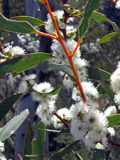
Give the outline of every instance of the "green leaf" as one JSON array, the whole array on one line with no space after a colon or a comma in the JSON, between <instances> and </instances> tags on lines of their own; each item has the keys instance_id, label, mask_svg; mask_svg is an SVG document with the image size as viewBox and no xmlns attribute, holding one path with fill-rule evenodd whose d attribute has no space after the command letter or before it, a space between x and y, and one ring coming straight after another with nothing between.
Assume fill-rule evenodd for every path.
<instances>
[{"instance_id":1,"label":"green leaf","mask_svg":"<svg viewBox=\"0 0 120 160\"><path fill-rule=\"evenodd\" d=\"M39 69L43 72L58 71L62 71L69 75L72 80L75 81L74 75L72 70L70 66L66 64L62 65L54 63L50 61L45 61L47 62L43 62L39 65Z\"/></svg>"},{"instance_id":2,"label":"green leaf","mask_svg":"<svg viewBox=\"0 0 120 160\"><path fill-rule=\"evenodd\" d=\"M98 81L99 83L105 91L107 94L108 92L108 94L110 97L112 101L114 98L115 93L113 91L110 87L109 85L102 81Z\"/></svg>"},{"instance_id":3,"label":"green leaf","mask_svg":"<svg viewBox=\"0 0 120 160\"><path fill-rule=\"evenodd\" d=\"M30 122L28 122L28 126L26 138L24 150L24 155L23 160L29 160L30 158L25 155L31 155L32 151L32 144L33 132L32 127Z\"/></svg>"},{"instance_id":4,"label":"green leaf","mask_svg":"<svg viewBox=\"0 0 120 160\"><path fill-rule=\"evenodd\" d=\"M100 84L98 84L97 89L97 90L99 93L100 94L105 94L106 92L105 91Z\"/></svg>"},{"instance_id":5,"label":"green leaf","mask_svg":"<svg viewBox=\"0 0 120 160\"><path fill-rule=\"evenodd\" d=\"M78 153L78 152L72 149L72 151L75 156L77 160L83 160L83 159Z\"/></svg>"},{"instance_id":6,"label":"green leaf","mask_svg":"<svg viewBox=\"0 0 120 160\"><path fill-rule=\"evenodd\" d=\"M120 125L120 114L114 114L116 115L111 115L107 117L109 124L108 128L109 127L113 127L119 125Z\"/></svg>"},{"instance_id":7,"label":"green leaf","mask_svg":"<svg viewBox=\"0 0 120 160\"><path fill-rule=\"evenodd\" d=\"M33 67L34 67L40 63L47 60L52 58L52 55L51 55L47 53L43 53L39 52L41 53L33 53L19 56L10 60L4 62L0 64L0 77L4 77L4 74L7 73L11 72L16 73L20 73Z\"/></svg>"},{"instance_id":8,"label":"green leaf","mask_svg":"<svg viewBox=\"0 0 120 160\"><path fill-rule=\"evenodd\" d=\"M41 26L47 24L41 20L38 19L33 17L25 16L16 16L11 18L13 20L22 21L26 21L31 23L35 26Z\"/></svg>"},{"instance_id":9,"label":"green leaf","mask_svg":"<svg viewBox=\"0 0 120 160\"><path fill-rule=\"evenodd\" d=\"M60 159L66 154L71 151L72 148L78 145L79 141L76 141L72 143L73 144L68 145L60 150L54 155L48 160L55 160Z\"/></svg>"},{"instance_id":10,"label":"green leaf","mask_svg":"<svg viewBox=\"0 0 120 160\"><path fill-rule=\"evenodd\" d=\"M97 44L100 44L110 41L112 37L117 36L119 34L117 32L113 32L105 36L101 39L99 40Z\"/></svg>"},{"instance_id":11,"label":"green leaf","mask_svg":"<svg viewBox=\"0 0 120 160\"><path fill-rule=\"evenodd\" d=\"M88 76L90 79L99 80L110 80L111 73L110 75L110 73L103 70L99 68L91 67L87 67L88 71Z\"/></svg>"},{"instance_id":12,"label":"green leaf","mask_svg":"<svg viewBox=\"0 0 120 160\"><path fill-rule=\"evenodd\" d=\"M27 117L29 113L28 109L24 110L24 111L20 113L21 114L16 116L12 119L5 125L0 133L0 141L3 141L10 137L19 127Z\"/></svg>"},{"instance_id":13,"label":"green leaf","mask_svg":"<svg viewBox=\"0 0 120 160\"><path fill-rule=\"evenodd\" d=\"M0 119L1 121L8 112L13 105L19 98L22 94L17 94L13 95L0 102Z\"/></svg>"},{"instance_id":14,"label":"green leaf","mask_svg":"<svg viewBox=\"0 0 120 160\"><path fill-rule=\"evenodd\" d=\"M101 20L101 22L105 21L109 23L113 26L113 29L117 32L114 32L110 34L107 36L107 35L104 37L102 38L106 38L106 42L109 40L111 39L109 38L113 38L111 37L119 35L120 37L120 31L117 25L106 17L105 15L95 11L94 10L89 18L89 20L90 22L93 18L96 22L100 22ZM78 16L79 18L83 18L84 14L84 12L81 12ZM100 44L100 42L97 43ZM108 37L108 40L107 39Z\"/></svg>"},{"instance_id":15,"label":"green leaf","mask_svg":"<svg viewBox=\"0 0 120 160\"><path fill-rule=\"evenodd\" d=\"M29 23L24 21L20 21L10 20L6 18L0 13L0 29L3 29L1 30L12 32L24 34L31 33L35 33L38 31Z\"/></svg>"},{"instance_id":16,"label":"green leaf","mask_svg":"<svg viewBox=\"0 0 120 160\"><path fill-rule=\"evenodd\" d=\"M106 160L106 151L104 149L103 144L102 146L99 142L99 147L95 148L94 152L93 157L94 160ZM98 145L98 144L97 143L97 145Z\"/></svg>"},{"instance_id":17,"label":"green leaf","mask_svg":"<svg viewBox=\"0 0 120 160\"><path fill-rule=\"evenodd\" d=\"M88 27L88 24L89 18L91 15L93 11L98 9L100 5L100 0L88 0L87 5L86 5L84 14L82 22L78 29L79 33L79 38L81 39L84 35Z\"/></svg>"},{"instance_id":18,"label":"green leaf","mask_svg":"<svg viewBox=\"0 0 120 160\"><path fill-rule=\"evenodd\" d=\"M104 82L100 80L98 80L98 82L100 85L98 88L99 93L100 92L103 92L104 93L103 90L106 92L110 97L110 98L113 102L117 110L118 110L118 106L115 104L114 99L115 94L111 88L107 83L108 82ZM102 90L101 88L102 88L104 89Z\"/></svg>"},{"instance_id":19,"label":"green leaf","mask_svg":"<svg viewBox=\"0 0 120 160\"><path fill-rule=\"evenodd\" d=\"M33 157L34 155L33 159L36 160L44 160L44 154L45 140L45 128L46 128L44 123L40 122L37 127L37 139L33 140L32 145Z\"/></svg>"},{"instance_id":20,"label":"green leaf","mask_svg":"<svg viewBox=\"0 0 120 160\"><path fill-rule=\"evenodd\" d=\"M97 22L104 21L109 22L113 27L113 28L118 34L120 37L120 31L117 25L106 17L105 15L98 12L93 12L89 20L93 19Z\"/></svg>"},{"instance_id":21,"label":"green leaf","mask_svg":"<svg viewBox=\"0 0 120 160\"><path fill-rule=\"evenodd\" d=\"M58 92L62 89L62 85L58 87L51 91L52 92L50 92L46 94L52 95L56 95L58 93L60 93Z\"/></svg>"}]
</instances>

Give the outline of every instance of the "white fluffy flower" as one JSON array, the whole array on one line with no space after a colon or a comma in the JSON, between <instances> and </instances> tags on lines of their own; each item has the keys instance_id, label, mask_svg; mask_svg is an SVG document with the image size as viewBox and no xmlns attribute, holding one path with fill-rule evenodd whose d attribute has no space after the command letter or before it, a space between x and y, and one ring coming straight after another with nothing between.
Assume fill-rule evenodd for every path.
<instances>
[{"instance_id":1,"label":"white fluffy flower","mask_svg":"<svg viewBox=\"0 0 120 160\"><path fill-rule=\"evenodd\" d=\"M88 98L86 103L90 108L94 109L98 109L99 108L99 104L95 101L94 101L89 98Z\"/></svg>"},{"instance_id":2,"label":"white fluffy flower","mask_svg":"<svg viewBox=\"0 0 120 160\"><path fill-rule=\"evenodd\" d=\"M99 113L100 113L97 109L96 111L93 109L91 109L84 117L84 121L88 124L89 128L97 128L99 126L100 122Z\"/></svg>"},{"instance_id":3,"label":"white fluffy flower","mask_svg":"<svg viewBox=\"0 0 120 160\"><path fill-rule=\"evenodd\" d=\"M93 140L93 136L94 136L95 132L94 135L93 132L92 131L88 133L85 137L84 142L87 147L92 148L94 149L97 143L97 142Z\"/></svg>"},{"instance_id":4,"label":"white fluffy flower","mask_svg":"<svg viewBox=\"0 0 120 160\"><path fill-rule=\"evenodd\" d=\"M99 96L98 92L96 88L93 84L92 82L88 82L84 81L80 84L82 84L83 90L86 96L86 97L90 98L88 97L95 99L93 98L97 99Z\"/></svg>"},{"instance_id":5,"label":"white fluffy flower","mask_svg":"<svg viewBox=\"0 0 120 160\"><path fill-rule=\"evenodd\" d=\"M112 137L113 136L115 135L115 129L111 127L108 128L108 131Z\"/></svg>"},{"instance_id":6,"label":"white fluffy flower","mask_svg":"<svg viewBox=\"0 0 120 160\"><path fill-rule=\"evenodd\" d=\"M106 136L103 136L102 139L102 143L104 147L105 148L106 148L108 144L108 140Z\"/></svg>"},{"instance_id":7,"label":"white fluffy flower","mask_svg":"<svg viewBox=\"0 0 120 160\"><path fill-rule=\"evenodd\" d=\"M70 111L72 118L72 119L77 120L82 119L84 115L88 112L89 108L86 104L81 101L77 102L76 104L74 104L70 107Z\"/></svg>"},{"instance_id":8,"label":"white fluffy flower","mask_svg":"<svg viewBox=\"0 0 120 160\"><path fill-rule=\"evenodd\" d=\"M5 151L4 144L4 143L0 141L0 152L4 152Z\"/></svg>"},{"instance_id":9,"label":"white fluffy flower","mask_svg":"<svg viewBox=\"0 0 120 160\"><path fill-rule=\"evenodd\" d=\"M44 83L36 84L33 86L33 90L37 91L38 92L46 93L52 91L53 89L53 87L49 84L51 83L46 82L42 82Z\"/></svg>"},{"instance_id":10,"label":"white fluffy flower","mask_svg":"<svg viewBox=\"0 0 120 160\"><path fill-rule=\"evenodd\" d=\"M96 111L93 107L93 109L91 108L88 113L84 116L84 120L88 125L89 127L94 129L95 128L99 128L104 127L104 128L108 126L108 122L106 117L105 117L103 113L96 109Z\"/></svg>"},{"instance_id":11,"label":"white fluffy flower","mask_svg":"<svg viewBox=\"0 0 120 160\"><path fill-rule=\"evenodd\" d=\"M110 78L111 82L111 86L115 92L119 92L120 90L120 67L118 67L113 73ZM119 66L119 65L118 64L118 66Z\"/></svg>"},{"instance_id":12,"label":"white fluffy flower","mask_svg":"<svg viewBox=\"0 0 120 160\"><path fill-rule=\"evenodd\" d=\"M55 31L55 29L52 22L52 18L51 20L49 13L47 16L47 20L46 24L48 25L45 25L45 28L48 33L51 34ZM54 14L54 15L58 22L60 19L63 19L63 16L64 12L59 10L52 13Z\"/></svg>"},{"instance_id":13,"label":"white fluffy flower","mask_svg":"<svg viewBox=\"0 0 120 160\"><path fill-rule=\"evenodd\" d=\"M12 46L10 45L8 45L4 50L6 54L9 53L11 53Z\"/></svg>"},{"instance_id":14,"label":"white fluffy flower","mask_svg":"<svg viewBox=\"0 0 120 160\"><path fill-rule=\"evenodd\" d=\"M84 124L84 123L79 122L81 121L74 121L74 119L71 123L71 127L70 131L73 136L74 134L75 140L82 140L87 133L88 130L87 129Z\"/></svg>"},{"instance_id":15,"label":"white fluffy flower","mask_svg":"<svg viewBox=\"0 0 120 160\"><path fill-rule=\"evenodd\" d=\"M97 43L90 43L89 45L90 53L94 53L99 52L98 45L95 44Z\"/></svg>"},{"instance_id":16,"label":"white fluffy flower","mask_svg":"<svg viewBox=\"0 0 120 160\"><path fill-rule=\"evenodd\" d=\"M98 142L102 142L105 147L107 144L106 136L109 132L112 135L114 135L114 130L109 128L109 131L108 128L108 123L107 119L104 114L97 109L99 107L95 107L97 104L93 102L92 101L87 103L88 102L84 103L81 101L80 101L75 104L71 106L70 110L72 118L71 128L71 132L75 137L76 140L79 140L84 139L84 141L83 141L87 147L94 148Z\"/></svg>"},{"instance_id":17,"label":"white fluffy flower","mask_svg":"<svg viewBox=\"0 0 120 160\"><path fill-rule=\"evenodd\" d=\"M46 123L44 124L48 125L52 123L52 118L53 114L52 114L55 109L55 103L52 101L47 101L45 104L44 102L40 103L40 104L37 109L37 113L41 119L43 123Z\"/></svg>"},{"instance_id":18,"label":"white fluffy flower","mask_svg":"<svg viewBox=\"0 0 120 160\"><path fill-rule=\"evenodd\" d=\"M1 155L0 156L0 160L7 160L5 156L3 154Z\"/></svg>"},{"instance_id":19,"label":"white fluffy flower","mask_svg":"<svg viewBox=\"0 0 120 160\"><path fill-rule=\"evenodd\" d=\"M24 77L23 78L18 88L18 92L20 93L24 93L31 88L28 87L32 87L27 85L29 84L25 81L29 81L30 85L34 85L35 83L35 81L33 79L37 76L35 74L32 74L28 75Z\"/></svg>"},{"instance_id":20,"label":"white fluffy flower","mask_svg":"<svg viewBox=\"0 0 120 160\"><path fill-rule=\"evenodd\" d=\"M72 93L72 99L76 101L80 101L81 97L79 89L78 89L75 87L74 86Z\"/></svg>"},{"instance_id":21,"label":"white fluffy flower","mask_svg":"<svg viewBox=\"0 0 120 160\"><path fill-rule=\"evenodd\" d=\"M66 73L63 80L64 87L66 87L68 89L73 88L74 83L71 79Z\"/></svg>"},{"instance_id":22,"label":"white fluffy flower","mask_svg":"<svg viewBox=\"0 0 120 160\"><path fill-rule=\"evenodd\" d=\"M117 111L115 106L109 106L104 112L104 114L106 117L112 115L113 114L117 114Z\"/></svg>"},{"instance_id":23,"label":"white fluffy flower","mask_svg":"<svg viewBox=\"0 0 120 160\"><path fill-rule=\"evenodd\" d=\"M63 63L61 64L68 63L69 65L68 59L61 45L58 41L54 40L53 41L53 45L52 43L51 49L53 52L52 51L53 56L55 56L57 60L58 63ZM73 51L75 48L77 44L77 42L76 41L72 39L68 39L67 41L64 41L64 43L68 51L71 50ZM73 62L75 58L76 59L80 58L81 54L79 46L74 56L73 57Z\"/></svg>"},{"instance_id":24,"label":"white fluffy flower","mask_svg":"<svg viewBox=\"0 0 120 160\"><path fill-rule=\"evenodd\" d=\"M116 104L120 105L120 91L119 92L118 91L114 97L114 100Z\"/></svg>"},{"instance_id":25,"label":"white fluffy flower","mask_svg":"<svg viewBox=\"0 0 120 160\"><path fill-rule=\"evenodd\" d=\"M57 97L57 93L56 95L50 95L47 93L51 92L54 88L49 84L51 83L45 82L44 83L36 84L33 86L33 90L35 90L31 93L33 100L40 102L42 102L55 101Z\"/></svg>"},{"instance_id":26,"label":"white fluffy flower","mask_svg":"<svg viewBox=\"0 0 120 160\"><path fill-rule=\"evenodd\" d=\"M84 81L80 84L82 84L83 90L86 97L87 99L91 98L89 99L95 99L99 97L98 91L97 90L94 86L92 82L88 82ZM73 88L72 96L73 100L78 101L81 99L80 91L75 87L76 88Z\"/></svg>"},{"instance_id":27,"label":"white fluffy flower","mask_svg":"<svg viewBox=\"0 0 120 160\"><path fill-rule=\"evenodd\" d=\"M66 121L70 121L68 120L71 119L71 115L69 110L67 108L63 108L59 110L58 109L57 114ZM54 127L56 128L60 128L64 126L64 124L60 121L62 120L58 119L54 114L52 121L53 120Z\"/></svg>"},{"instance_id":28,"label":"white fluffy flower","mask_svg":"<svg viewBox=\"0 0 120 160\"><path fill-rule=\"evenodd\" d=\"M25 50L22 48L18 46L16 46L12 48L11 51L12 55L24 55L25 54Z\"/></svg>"},{"instance_id":29,"label":"white fluffy flower","mask_svg":"<svg viewBox=\"0 0 120 160\"><path fill-rule=\"evenodd\" d=\"M114 6L118 9L120 9L120 0L119 0L116 2L116 6Z\"/></svg>"},{"instance_id":30,"label":"white fluffy flower","mask_svg":"<svg viewBox=\"0 0 120 160\"><path fill-rule=\"evenodd\" d=\"M26 92L28 88L27 87L27 82L25 81L21 81L21 82L18 88L18 92L21 93L25 93Z\"/></svg>"}]
</instances>

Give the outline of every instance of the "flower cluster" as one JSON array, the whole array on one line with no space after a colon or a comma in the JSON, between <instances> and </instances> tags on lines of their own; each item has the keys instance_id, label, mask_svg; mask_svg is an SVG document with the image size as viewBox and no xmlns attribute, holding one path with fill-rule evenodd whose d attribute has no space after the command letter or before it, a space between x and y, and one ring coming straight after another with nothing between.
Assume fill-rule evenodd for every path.
<instances>
[{"instance_id":1,"label":"flower cluster","mask_svg":"<svg viewBox=\"0 0 120 160\"><path fill-rule=\"evenodd\" d=\"M116 104L120 105L120 62L118 62L118 64L117 68L113 73L111 76L110 80L111 84L111 86L114 92L116 93L114 97L114 100Z\"/></svg>"},{"instance_id":2,"label":"flower cluster","mask_svg":"<svg viewBox=\"0 0 120 160\"><path fill-rule=\"evenodd\" d=\"M3 154L4 150L5 152L4 143L0 141L0 160L6 160L5 156Z\"/></svg>"},{"instance_id":3,"label":"flower cluster","mask_svg":"<svg viewBox=\"0 0 120 160\"><path fill-rule=\"evenodd\" d=\"M77 44L77 42L73 39L75 35L71 37L72 33L75 33L76 31L73 26L69 26L68 23L64 24L64 28L63 26L63 22L65 21L64 14L64 12L62 11L55 11L57 12L53 12L53 13L55 17L59 28L61 32L60 32L63 39L64 44L66 47L68 51L73 51L75 48ZM87 67L88 63L85 59L81 58L81 56L80 47L78 47L73 57L73 62L77 71L80 81L86 80L87 74L86 65ZM53 40L52 47L51 45L52 54L55 58L52 60L56 63L61 64L66 64L70 65L67 57L65 52L64 52L63 48L60 43L56 40ZM55 30L51 19L49 15L48 16L47 25L45 27L46 31L50 34L51 34L56 31ZM64 74L63 83L66 88L72 88L74 83L66 74ZM69 18L68 20L67 18L67 22L73 21L73 18ZM61 27L62 25L62 29ZM64 29L64 32L63 30Z\"/></svg>"},{"instance_id":4,"label":"flower cluster","mask_svg":"<svg viewBox=\"0 0 120 160\"><path fill-rule=\"evenodd\" d=\"M12 57L20 55L24 55L25 53L24 49L18 46L14 46L14 47L11 45L9 45L4 49L5 53L6 54L12 56Z\"/></svg>"},{"instance_id":5,"label":"flower cluster","mask_svg":"<svg viewBox=\"0 0 120 160\"><path fill-rule=\"evenodd\" d=\"M71 106L70 111L72 116L71 127L71 132L74 136L76 140L83 140L83 141L87 147L94 148L98 142L101 142L105 148L107 145L107 134L115 135L114 134L114 130L109 128L108 130L107 126L108 128L108 122L106 117L103 113L98 110L98 105L96 102L96 106L93 106L93 103L84 103L81 101Z\"/></svg>"},{"instance_id":6,"label":"flower cluster","mask_svg":"<svg viewBox=\"0 0 120 160\"><path fill-rule=\"evenodd\" d=\"M73 18L69 17L65 17L64 11L57 11L53 13L55 18L64 44L67 50L70 55L75 51L72 57L72 61L75 69L77 73L77 76L81 82L86 99L83 103L82 95L80 92L79 87L76 87L76 84L66 73L60 72L60 75L63 76L63 81L64 87L72 89L72 99L74 100L74 104L71 105L70 109L66 108L62 108L56 111L56 103L57 95L55 91L54 93L54 88L48 82L44 82L36 85L35 79L36 75L32 74L33 75L28 75L23 77L18 89L20 93L28 92L31 93L33 100L38 102L37 114L38 114L43 122L47 125L53 124L54 128L60 128L64 126L63 121L69 124L71 121L71 134L73 134L76 140L83 140L86 146L91 148L95 148L95 147L98 142L102 143L105 148L107 145L107 136L109 135L114 136L115 132L113 128L110 128L106 117L112 113L116 113L116 110L111 107L111 109L107 110L103 113L99 111L99 104L95 101L99 98L99 94L93 83L88 78L87 70L88 62L82 58L80 48L75 40L74 41L76 31L73 26L69 26L69 22L73 21ZM53 57L53 62L62 65L66 64L70 66L71 62L65 52L65 48L61 45L60 41L54 39L51 48L52 53ZM116 74L119 76L118 72L120 71L115 71L118 73L113 73L111 77L111 84L117 94L120 95L118 91L120 89L119 84L119 77L117 78L115 80ZM45 26L46 31L51 34L56 31L54 27L53 22L48 14L48 19ZM96 43L90 43L88 47L91 53L98 52L99 48L97 47ZM9 53L14 53L13 48L4 52ZM120 68L120 64L119 63L118 68ZM58 36L55 32L54 35ZM115 84L117 80L118 84Z\"/></svg>"},{"instance_id":7,"label":"flower cluster","mask_svg":"<svg viewBox=\"0 0 120 160\"><path fill-rule=\"evenodd\" d=\"M88 66L88 62L85 59L81 58L81 56L80 47L78 47L73 57L72 58L74 64L83 88L84 93L86 97L87 101L86 103L83 103L80 93L79 88L77 88L74 82L65 74L63 74L63 83L66 88L71 88L73 89L72 94L72 98L76 103L70 107L70 110L66 108L61 109L56 112L67 122L71 121L71 132L75 137L76 140L83 140L86 146L88 147L95 148L96 144L100 141L106 148L107 144L107 136L109 133L112 137L115 133L115 132L113 128L108 128L108 122L106 116L107 115L103 113L98 110L99 105L96 101L99 97L98 91L97 90L93 83L88 80L87 75L87 71L86 66ZM62 11L58 11L53 13L57 22L58 28L59 28L61 32L60 32L64 43L66 47L70 54L73 50L74 50L77 44L73 37L66 36L68 32L67 28L67 24L63 23L64 21L64 12ZM66 54L63 48L59 42L59 41L55 40L54 39L51 47L52 53L52 55L56 58L52 60L55 61L53 62L60 64L66 64L71 65L68 63L70 63ZM56 31L55 30L52 21L48 15L47 25L48 24L45 28L48 33L51 34ZM97 43L90 43L88 47L91 53L94 53L99 51L99 46L98 48ZM63 126L61 120L57 119L59 118L55 116L53 116L53 123L55 128L58 128ZM66 29L66 33L61 31L65 31ZM70 34L71 30L69 30Z\"/></svg>"},{"instance_id":8,"label":"flower cluster","mask_svg":"<svg viewBox=\"0 0 120 160\"><path fill-rule=\"evenodd\" d=\"M19 55L24 55L25 54L25 50L22 48L18 46L14 46L14 48L11 44L7 44L7 46L3 48L3 52L4 53L0 52L1 59L0 57L0 62L4 62L5 61L10 57L13 57L11 58L16 57Z\"/></svg>"},{"instance_id":9,"label":"flower cluster","mask_svg":"<svg viewBox=\"0 0 120 160\"><path fill-rule=\"evenodd\" d=\"M120 0L119 0L116 2L116 6L114 6L118 9L120 9Z\"/></svg>"},{"instance_id":10,"label":"flower cluster","mask_svg":"<svg viewBox=\"0 0 120 160\"><path fill-rule=\"evenodd\" d=\"M36 52L40 51L39 50L40 41L38 40L38 36L36 33L35 36L28 34L23 34L25 35L19 34L17 34L18 37L24 45L24 47L25 47L27 52L29 53L32 52L30 53L34 52L32 53Z\"/></svg>"},{"instance_id":11,"label":"flower cluster","mask_svg":"<svg viewBox=\"0 0 120 160\"><path fill-rule=\"evenodd\" d=\"M32 74L24 76L21 80L21 83L19 84L18 91L20 93L24 93L32 89L32 88L35 84L35 80L34 80L36 76L35 74Z\"/></svg>"},{"instance_id":12,"label":"flower cluster","mask_svg":"<svg viewBox=\"0 0 120 160\"><path fill-rule=\"evenodd\" d=\"M82 44L81 47L82 49L88 52L88 54L91 54L99 52L100 48L99 44L98 46L97 43L99 39L98 40L97 38L96 43L90 42L92 43L86 44Z\"/></svg>"},{"instance_id":13,"label":"flower cluster","mask_svg":"<svg viewBox=\"0 0 120 160\"><path fill-rule=\"evenodd\" d=\"M33 86L33 92L31 93L32 95L33 100L38 101L39 103L37 110L37 114L39 115L43 122L44 123L48 125L52 123L52 118L53 112L55 109L55 101L57 97L57 94L53 95L55 94L52 94L53 89L55 89L49 84L51 83L45 82L44 83L36 84Z\"/></svg>"},{"instance_id":14,"label":"flower cluster","mask_svg":"<svg viewBox=\"0 0 120 160\"><path fill-rule=\"evenodd\" d=\"M75 33L73 33L77 31L76 30L73 26L67 25L66 24L64 21L64 11L60 10L53 12L55 18L59 28L61 32L61 36L64 36L64 33L62 32L66 31L66 34L68 37L72 35L73 36L74 36ZM50 34L53 34L53 32L56 32L53 24L49 14L48 13L47 18L46 24L48 25L45 25L45 27L46 31ZM74 18L69 18L69 20L67 20L67 24L74 20ZM72 34L71 33L72 31Z\"/></svg>"}]
</instances>

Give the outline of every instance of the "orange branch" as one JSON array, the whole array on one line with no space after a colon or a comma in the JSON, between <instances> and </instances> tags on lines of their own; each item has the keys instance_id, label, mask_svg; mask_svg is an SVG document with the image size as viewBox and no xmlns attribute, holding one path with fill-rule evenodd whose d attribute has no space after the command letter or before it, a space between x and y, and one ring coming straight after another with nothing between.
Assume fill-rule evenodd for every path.
<instances>
[{"instance_id":1,"label":"orange branch","mask_svg":"<svg viewBox=\"0 0 120 160\"><path fill-rule=\"evenodd\" d=\"M57 39L55 36L51 35L38 31L35 33L37 34L51 38L56 39Z\"/></svg>"},{"instance_id":2,"label":"orange branch","mask_svg":"<svg viewBox=\"0 0 120 160\"><path fill-rule=\"evenodd\" d=\"M79 88L83 101L86 102L86 98L81 84L76 70L73 62L72 58L81 42L81 39L79 39L77 45L74 50L71 56L67 49L64 43L60 34L60 32L54 16L49 5L48 1L46 0L44 0L44 3L47 10L50 15L51 18L56 31L58 36L59 37L55 39L58 40L61 44L67 56L69 61L75 77L76 79L77 87Z\"/></svg>"},{"instance_id":3,"label":"orange branch","mask_svg":"<svg viewBox=\"0 0 120 160\"><path fill-rule=\"evenodd\" d=\"M86 98L84 93L83 88L81 84L76 70L72 59L72 55L69 59L70 64L76 79L77 85L78 89L79 88L83 101L86 102Z\"/></svg>"},{"instance_id":4,"label":"orange branch","mask_svg":"<svg viewBox=\"0 0 120 160\"><path fill-rule=\"evenodd\" d=\"M77 44L72 54L72 58L73 57L77 49L81 42L81 39L79 39Z\"/></svg>"},{"instance_id":5,"label":"orange branch","mask_svg":"<svg viewBox=\"0 0 120 160\"><path fill-rule=\"evenodd\" d=\"M66 48L66 46L65 46L61 36L60 33L59 29L54 16L49 5L49 4L47 0L44 0L46 9L47 9L48 13L49 13L53 23L58 36L58 40L61 44L67 56L69 57L70 55Z\"/></svg>"}]
</instances>

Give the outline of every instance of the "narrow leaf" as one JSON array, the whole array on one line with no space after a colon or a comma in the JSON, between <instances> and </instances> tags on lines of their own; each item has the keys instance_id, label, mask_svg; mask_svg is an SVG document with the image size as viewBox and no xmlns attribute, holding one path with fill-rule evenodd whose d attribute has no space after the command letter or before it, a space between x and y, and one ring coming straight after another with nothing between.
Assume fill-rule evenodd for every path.
<instances>
[{"instance_id":1,"label":"narrow leaf","mask_svg":"<svg viewBox=\"0 0 120 160\"><path fill-rule=\"evenodd\" d=\"M0 13L0 29L3 29L1 30L12 32L24 34L29 33L35 33L38 31L29 23L24 21L20 21L10 20L6 18Z\"/></svg>"},{"instance_id":2,"label":"narrow leaf","mask_svg":"<svg viewBox=\"0 0 120 160\"><path fill-rule=\"evenodd\" d=\"M47 24L41 20L38 19L33 17L25 16L17 16L13 17L10 19L15 20L19 21L17 20L22 21L26 21L31 23L35 26L41 26Z\"/></svg>"},{"instance_id":3,"label":"narrow leaf","mask_svg":"<svg viewBox=\"0 0 120 160\"><path fill-rule=\"evenodd\" d=\"M72 80L75 81L74 75L72 70L70 66L66 64L62 65L54 63L50 61L45 61L47 62L43 62L39 65L39 69L43 72L58 71L62 71L69 75Z\"/></svg>"},{"instance_id":4,"label":"narrow leaf","mask_svg":"<svg viewBox=\"0 0 120 160\"><path fill-rule=\"evenodd\" d=\"M66 154L71 151L72 148L78 145L79 141L76 141L72 143L73 144L68 145L60 150L54 155L48 160L55 160L60 159Z\"/></svg>"},{"instance_id":5,"label":"narrow leaf","mask_svg":"<svg viewBox=\"0 0 120 160\"><path fill-rule=\"evenodd\" d=\"M52 92L47 93L47 95L56 95L58 93L60 93L58 92L62 89L62 85L58 87L51 91Z\"/></svg>"},{"instance_id":6,"label":"narrow leaf","mask_svg":"<svg viewBox=\"0 0 120 160\"><path fill-rule=\"evenodd\" d=\"M103 70L99 68L89 67L87 67L88 71L88 76L90 79L99 80L110 80L111 73L110 75L110 73Z\"/></svg>"},{"instance_id":7,"label":"narrow leaf","mask_svg":"<svg viewBox=\"0 0 120 160\"><path fill-rule=\"evenodd\" d=\"M32 144L33 132L32 127L30 122L29 121L28 126L26 138L24 150L24 155L23 160L29 160L29 157L25 156L27 155L31 155L32 151Z\"/></svg>"},{"instance_id":8,"label":"narrow leaf","mask_svg":"<svg viewBox=\"0 0 120 160\"><path fill-rule=\"evenodd\" d=\"M100 44L110 41L112 37L117 36L119 34L117 32L113 32L105 36L101 39L99 40L97 44Z\"/></svg>"},{"instance_id":9,"label":"narrow leaf","mask_svg":"<svg viewBox=\"0 0 120 160\"><path fill-rule=\"evenodd\" d=\"M101 22L105 21L109 23L114 27L112 28L116 31L112 34L114 35L108 35L111 36L115 36L119 35L120 37L120 31L117 25L106 17L105 15L95 11L94 10L89 18L89 20L90 22L93 18L96 22L100 22L101 20ZM79 18L83 18L84 14L84 12L81 12L78 16ZM100 44L100 42L97 43Z\"/></svg>"},{"instance_id":10,"label":"narrow leaf","mask_svg":"<svg viewBox=\"0 0 120 160\"><path fill-rule=\"evenodd\" d=\"M113 28L118 34L120 37L120 31L117 25L106 17L105 15L98 12L93 12L89 20L93 19L97 22L104 21L109 22L113 27Z\"/></svg>"},{"instance_id":11,"label":"narrow leaf","mask_svg":"<svg viewBox=\"0 0 120 160\"><path fill-rule=\"evenodd\" d=\"M19 98L22 94L17 94L13 95L0 102L0 119L1 121L8 112L13 105Z\"/></svg>"},{"instance_id":12,"label":"narrow leaf","mask_svg":"<svg viewBox=\"0 0 120 160\"><path fill-rule=\"evenodd\" d=\"M119 125L120 125L120 114L114 114L116 115L111 115L107 117L108 123L109 121L109 126L107 127L113 127Z\"/></svg>"},{"instance_id":13,"label":"narrow leaf","mask_svg":"<svg viewBox=\"0 0 120 160\"><path fill-rule=\"evenodd\" d=\"M45 128L46 128L44 124L45 123L40 122L37 127L37 139L33 140L32 145L33 157L34 155L33 159L36 160L44 160L44 154L45 140Z\"/></svg>"},{"instance_id":14,"label":"narrow leaf","mask_svg":"<svg viewBox=\"0 0 120 160\"><path fill-rule=\"evenodd\" d=\"M77 151L74 151L72 148L72 151L77 160L83 160L83 158L79 155Z\"/></svg>"},{"instance_id":15,"label":"narrow leaf","mask_svg":"<svg viewBox=\"0 0 120 160\"><path fill-rule=\"evenodd\" d=\"M84 14L82 22L78 29L79 33L79 38L81 39L84 35L88 27L88 24L89 18L91 15L93 11L98 9L100 5L100 0L88 0L87 5L86 5Z\"/></svg>"},{"instance_id":16,"label":"narrow leaf","mask_svg":"<svg viewBox=\"0 0 120 160\"><path fill-rule=\"evenodd\" d=\"M12 119L5 125L0 133L0 141L3 141L10 137L19 127L27 117L29 113L28 109L24 110L24 111L20 113L21 114L16 116Z\"/></svg>"},{"instance_id":17,"label":"narrow leaf","mask_svg":"<svg viewBox=\"0 0 120 160\"><path fill-rule=\"evenodd\" d=\"M52 55L51 55L47 53L43 53L39 52L41 53L33 53L19 56L10 60L4 62L0 64L0 77L4 77L4 74L7 73L12 72L16 73L20 73L33 67L34 67L40 63L47 60L52 58Z\"/></svg>"}]
</instances>

